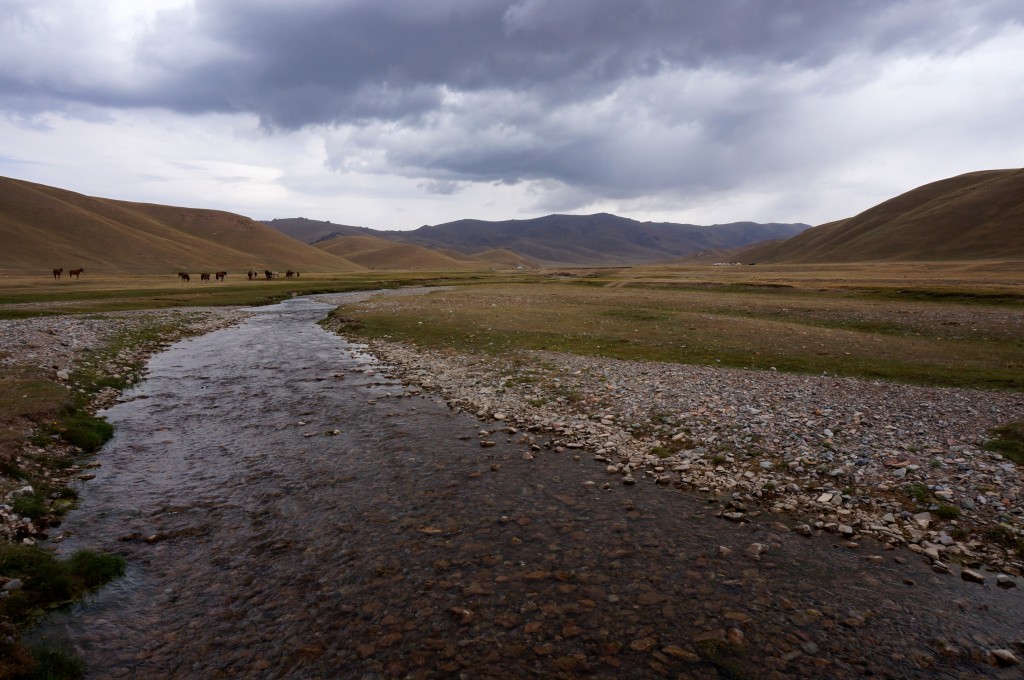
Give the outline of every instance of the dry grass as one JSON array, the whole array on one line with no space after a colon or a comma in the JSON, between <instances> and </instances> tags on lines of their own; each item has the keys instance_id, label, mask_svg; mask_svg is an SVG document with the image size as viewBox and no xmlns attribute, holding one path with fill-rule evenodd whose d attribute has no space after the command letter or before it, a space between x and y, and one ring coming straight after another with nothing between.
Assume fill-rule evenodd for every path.
<instances>
[{"instance_id":1,"label":"dry grass","mask_svg":"<svg viewBox=\"0 0 1024 680\"><path fill-rule=\"evenodd\" d=\"M996 297L1001 304L978 304L979 297L902 300L889 282L895 273L870 269L855 277L853 270L827 280L821 273L788 278L778 270L771 273L771 285L752 286L731 271L712 272L702 268L678 272L632 270L611 274L592 271L570 281L469 287L422 297L376 301L341 313L357 319L363 334L442 347L500 353L517 348L554 350L610 357L855 376L924 384L1024 390L1024 306ZM975 278L970 285L950 290L978 295L997 292L1014 283L1001 275L994 280Z\"/></svg>"},{"instance_id":2,"label":"dry grass","mask_svg":"<svg viewBox=\"0 0 1024 680\"><path fill-rule=\"evenodd\" d=\"M79 313L198 306L254 305L268 304L291 296L393 287L404 285L440 285L493 278L492 274L457 272L363 272L344 274L303 272L300 278L288 278L248 280L244 271L230 272L225 282L200 282L197 274L193 273L191 282L183 285L174 274L158 275L85 275L79 280L54 280L49 276L0 276L0 319L60 313Z\"/></svg>"}]
</instances>

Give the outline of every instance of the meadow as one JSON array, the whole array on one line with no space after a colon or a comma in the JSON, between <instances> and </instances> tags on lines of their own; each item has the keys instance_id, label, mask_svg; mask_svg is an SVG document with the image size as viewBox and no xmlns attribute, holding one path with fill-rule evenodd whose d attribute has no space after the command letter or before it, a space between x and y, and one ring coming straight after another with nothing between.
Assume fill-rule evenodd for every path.
<instances>
[{"instance_id":1,"label":"meadow","mask_svg":"<svg viewBox=\"0 0 1024 680\"><path fill-rule=\"evenodd\" d=\"M350 331L366 337L386 337L434 347L500 353L512 348L557 350L595 356L849 376L943 386L1024 391L1024 266L1006 262L931 263L797 266L677 266L600 269L560 269L513 272L371 272L303 275L300 279L249 280L233 275L224 283L180 283L168 276L94 276L72 281L30 277L0 278L0 319L40 315L180 307L266 304L297 295L417 285L452 287L428 296L405 297L345 309Z\"/></svg>"},{"instance_id":2,"label":"meadow","mask_svg":"<svg viewBox=\"0 0 1024 680\"><path fill-rule=\"evenodd\" d=\"M367 338L384 338L459 351L502 353L514 348L551 350L617 358L849 376L928 385L1024 391L1024 277L1012 268L959 265L901 267L892 265L842 268L732 267L640 268L622 270L560 271L510 282L463 286L426 296L404 298L353 306L338 312L351 319L350 331Z\"/></svg>"}]
</instances>

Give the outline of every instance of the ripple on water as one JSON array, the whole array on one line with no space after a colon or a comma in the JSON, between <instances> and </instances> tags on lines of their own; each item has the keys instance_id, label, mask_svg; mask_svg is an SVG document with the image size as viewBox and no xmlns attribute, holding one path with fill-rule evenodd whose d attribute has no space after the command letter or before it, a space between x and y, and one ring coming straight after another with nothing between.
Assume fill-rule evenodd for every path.
<instances>
[{"instance_id":1,"label":"ripple on water","mask_svg":"<svg viewBox=\"0 0 1024 680\"><path fill-rule=\"evenodd\" d=\"M313 323L329 308L313 302L296 300L267 309L238 326L177 344L151 361L149 378L133 392L136 398L108 411L118 433L98 457L104 464L65 526L72 534L61 550L89 546L127 553L129 573L89 602L43 625L37 636L70 641L86 659L93 677L439 677L462 673L470 677L851 677L868 671L888 678L999 674L981 652L1014 640L1023 611L1020 596L936 576L915 561L903 565L869 545L856 552L797 536L772 523L736 525L715 518L706 499L651 485L594 490L582 483L600 473L593 463L546 451L525 461L525 444L495 432L496 446L482 449L474 437L481 424L429 397L387 398L402 387L379 374L360 380L372 359ZM883 564L868 564L868 554L882 554Z\"/></svg>"}]
</instances>

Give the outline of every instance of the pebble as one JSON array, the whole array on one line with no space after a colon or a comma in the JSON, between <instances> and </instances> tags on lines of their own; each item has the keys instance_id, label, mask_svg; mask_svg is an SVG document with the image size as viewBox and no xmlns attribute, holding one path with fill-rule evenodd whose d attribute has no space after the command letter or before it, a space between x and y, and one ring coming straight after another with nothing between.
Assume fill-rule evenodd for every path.
<instances>
[{"instance_id":1,"label":"pebble","mask_svg":"<svg viewBox=\"0 0 1024 680\"><path fill-rule=\"evenodd\" d=\"M939 540L937 531L949 532L947 521L923 511L905 486L911 482L928 489L933 499L963 508L957 523L971 531L971 546L955 541L943 544L996 570L1024 569L1024 561L987 542L988 530L1001 523L1024 535L1024 514L1006 511L1021 501L1022 473L980 446L991 428L1012 420L1021 413L1017 394L891 384L856 379L609 359L542 351L514 351L500 357L451 353L374 339L368 349L408 381L435 389L452 405L471 412L498 414L521 430L549 434L558 449L578 445L597 452L610 474L622 474L625 485L644 481L713 493L744 495L767 504L766 510L798 516L817 515L826 504L845 514L832 528L850 536L846 527L891 547ZM651 452L667 442L687 443L666 458ZM852 492L847 495L822 483L841 476ZM593 397L576 401L557 398L566 389ZM738 521L737 515L723 513L723 519Z\"/></svg>"},{"instance_id":2,"label":"pebble","mask_svg":"<svg viewBox=\"0 0 1024 680\"><path fill-rule=\"evenodd\" d=\"M984 575L977 571L965 568L961 572L961 578L965 581L983 584L986 580Z\"/></svg>"}]
</instances>

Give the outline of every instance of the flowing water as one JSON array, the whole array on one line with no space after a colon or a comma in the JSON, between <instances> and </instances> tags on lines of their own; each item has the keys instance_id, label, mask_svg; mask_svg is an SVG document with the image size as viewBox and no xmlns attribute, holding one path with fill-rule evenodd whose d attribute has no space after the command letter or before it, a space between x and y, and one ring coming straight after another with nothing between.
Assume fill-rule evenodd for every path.
<instances>
[{"instance_id":1,"label":"flowing water","mask_svg":"<svg viewBox=\"0 0 1024 680\"><path fill-rule=\"evenodd\" d=\"M600 489L607 476L589 456L542 449L529 461L522 433L493 432L494 447L481 447L479 429L498 425L453 412L435 396L413 395L361 350L315 324L331 307L299 298L262 309L241 325L177 344L151 360L149 378L106 414L117 434L96 458L103 465L82 490L82 505L68 518L62 551L88 547L124 553L129 573L74 610L50 618L35 637L75 648L96 678L251 678L851 677L864 673L895 677L1012 677L984 662L982 650L1010 646L1021 634L1022 596L934 574L912 554L865 545L856 550L791 534L771 519L739 526L713 516L719 506L700 496L643 483Z\"/></svg>"}]
</instances>

